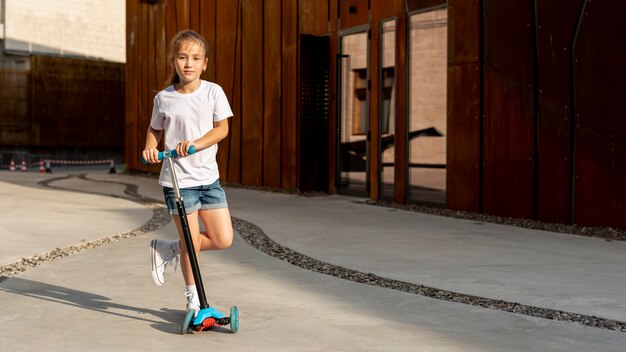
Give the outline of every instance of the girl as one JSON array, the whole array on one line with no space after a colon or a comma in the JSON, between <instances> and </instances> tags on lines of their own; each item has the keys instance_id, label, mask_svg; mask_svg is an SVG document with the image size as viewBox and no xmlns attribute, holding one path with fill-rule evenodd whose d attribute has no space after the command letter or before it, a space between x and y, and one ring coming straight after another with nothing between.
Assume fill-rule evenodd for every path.
<instances>
[{"instance_id":1,"label":"girl","mask_svg":"<svg viewBox=\"0 0 626 352\"><path fill-rule=\"evenodd\" d=\"M175 149L179 156L173 160L186 210L195 251L224 249L230 247L233 237L233 231L225 194L219 182L219 172L216 160L217 144L228 135L228 118L233 115L225 94L219 85L201 79L200 75L207 67L208 45L204 38L192 30L185 30L176 34L171 42L168 62L173 70L167 86L155 96L151 120L142 154L143 159L151 163L159 163L157 146L163 136L165 150ZM176 208L168 164L164 163L161 168L159 183L163 188L166 203L177 227L180 240L173 241L151 240L152 277L157 286L163 286L165 267L180 256L182 272L186 286L187 309L199 310L199 301L178 214ZM189 156L188 151L192 145L197 152ZM200 232L199 219L207 231Z\"/></svg>"}]
</instances>

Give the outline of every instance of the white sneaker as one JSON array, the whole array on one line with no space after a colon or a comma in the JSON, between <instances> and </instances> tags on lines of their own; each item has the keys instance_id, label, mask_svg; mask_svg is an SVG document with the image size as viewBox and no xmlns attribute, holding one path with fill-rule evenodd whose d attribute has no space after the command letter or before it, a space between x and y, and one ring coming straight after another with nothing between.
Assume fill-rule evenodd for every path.
<instances>
[{"instance_id":1,"label":"white sneaker","mask_svg":"<svg viewBox=\"0 0 626 352\"><path fill-rule=\"evenodd\" d=\"M196 315L199 312L200 308L200 304L198 296L196 292L192 291L186 291L185 295L187 299L186 311L188 311L191 309L195 310Z\"/></svg>"},{"instance_id":2,"label":"white sneaker","mask_svg":"<svg viewBox=\"0 0 626 352\"><path fill-rule=\"evenodd\" d=\"M178 241L166 241L153 239L151 242L151 256L152 266L151 271L154 283L158 286L162 286L164 283L164 275L165 267L175 260L174 271L175 273L179 262L179 258L180 250L178 245Z\"/></svg>"}]
</instances>

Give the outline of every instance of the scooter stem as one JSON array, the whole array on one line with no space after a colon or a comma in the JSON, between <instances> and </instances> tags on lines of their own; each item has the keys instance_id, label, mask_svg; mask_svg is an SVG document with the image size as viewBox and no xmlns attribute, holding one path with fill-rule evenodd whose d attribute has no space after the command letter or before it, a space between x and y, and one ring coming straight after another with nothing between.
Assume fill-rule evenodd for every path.
<instances>
[{"instance_id":1,"label":"scooter stem","mask_svg":"<svg viewBox=\"0 0 626 352\"><path fill-rule=\"evenodd\" d=\"M172 178L172 183L175 195L175 200L186 246L197 291L201 309L204 309L210 307L207 302L196 254L191 236L186 212L182 196L180 195L180 191L174 167L174 163L172 161L172 156L166 153L165 157L167 160Z\"/></svg>"}]
</instances>

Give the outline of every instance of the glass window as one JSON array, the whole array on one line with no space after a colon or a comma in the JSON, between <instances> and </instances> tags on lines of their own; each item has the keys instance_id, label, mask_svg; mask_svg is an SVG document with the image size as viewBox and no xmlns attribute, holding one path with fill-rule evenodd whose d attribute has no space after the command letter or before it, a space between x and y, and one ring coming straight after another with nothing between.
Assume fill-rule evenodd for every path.
<instances>
[{"instance_id":1,"label":"glass window","mask_svg":"<svg viewBox=\"0 0 626 352\"><path fill-rule=\"evenodd\" d=\"M410 16L409 60L409 89L408 162L409 200L421 202L445 205L446 197L446 132L447 60L447 39L448 13L447 8L443 8L417 14Z\"/></svg>"}]
</instances>

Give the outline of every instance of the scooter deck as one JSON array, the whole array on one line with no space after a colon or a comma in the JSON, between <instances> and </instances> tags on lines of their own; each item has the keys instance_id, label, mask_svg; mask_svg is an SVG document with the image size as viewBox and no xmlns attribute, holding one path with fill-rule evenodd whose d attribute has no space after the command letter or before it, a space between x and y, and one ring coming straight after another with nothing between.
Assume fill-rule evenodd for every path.
<instances>
[{"instance_id":1,"label":"scooter deck","mask_svg":"<svg viewBox=\"0 0 626 352\"><path fill-rule=\"evenodd\" d=\"M220 326L230 325L231 333L236 333L239 326L239 316L237 306L232 306L230 312L230 316L226 316L217 310L211 307L209 307L202 309L196 314L195 310L191 309L187 312L181 328L181 333L185 334L189 332L189 330L196 331L204 331L212 329L215 325Z\"/></svg>"}]
</instances>

